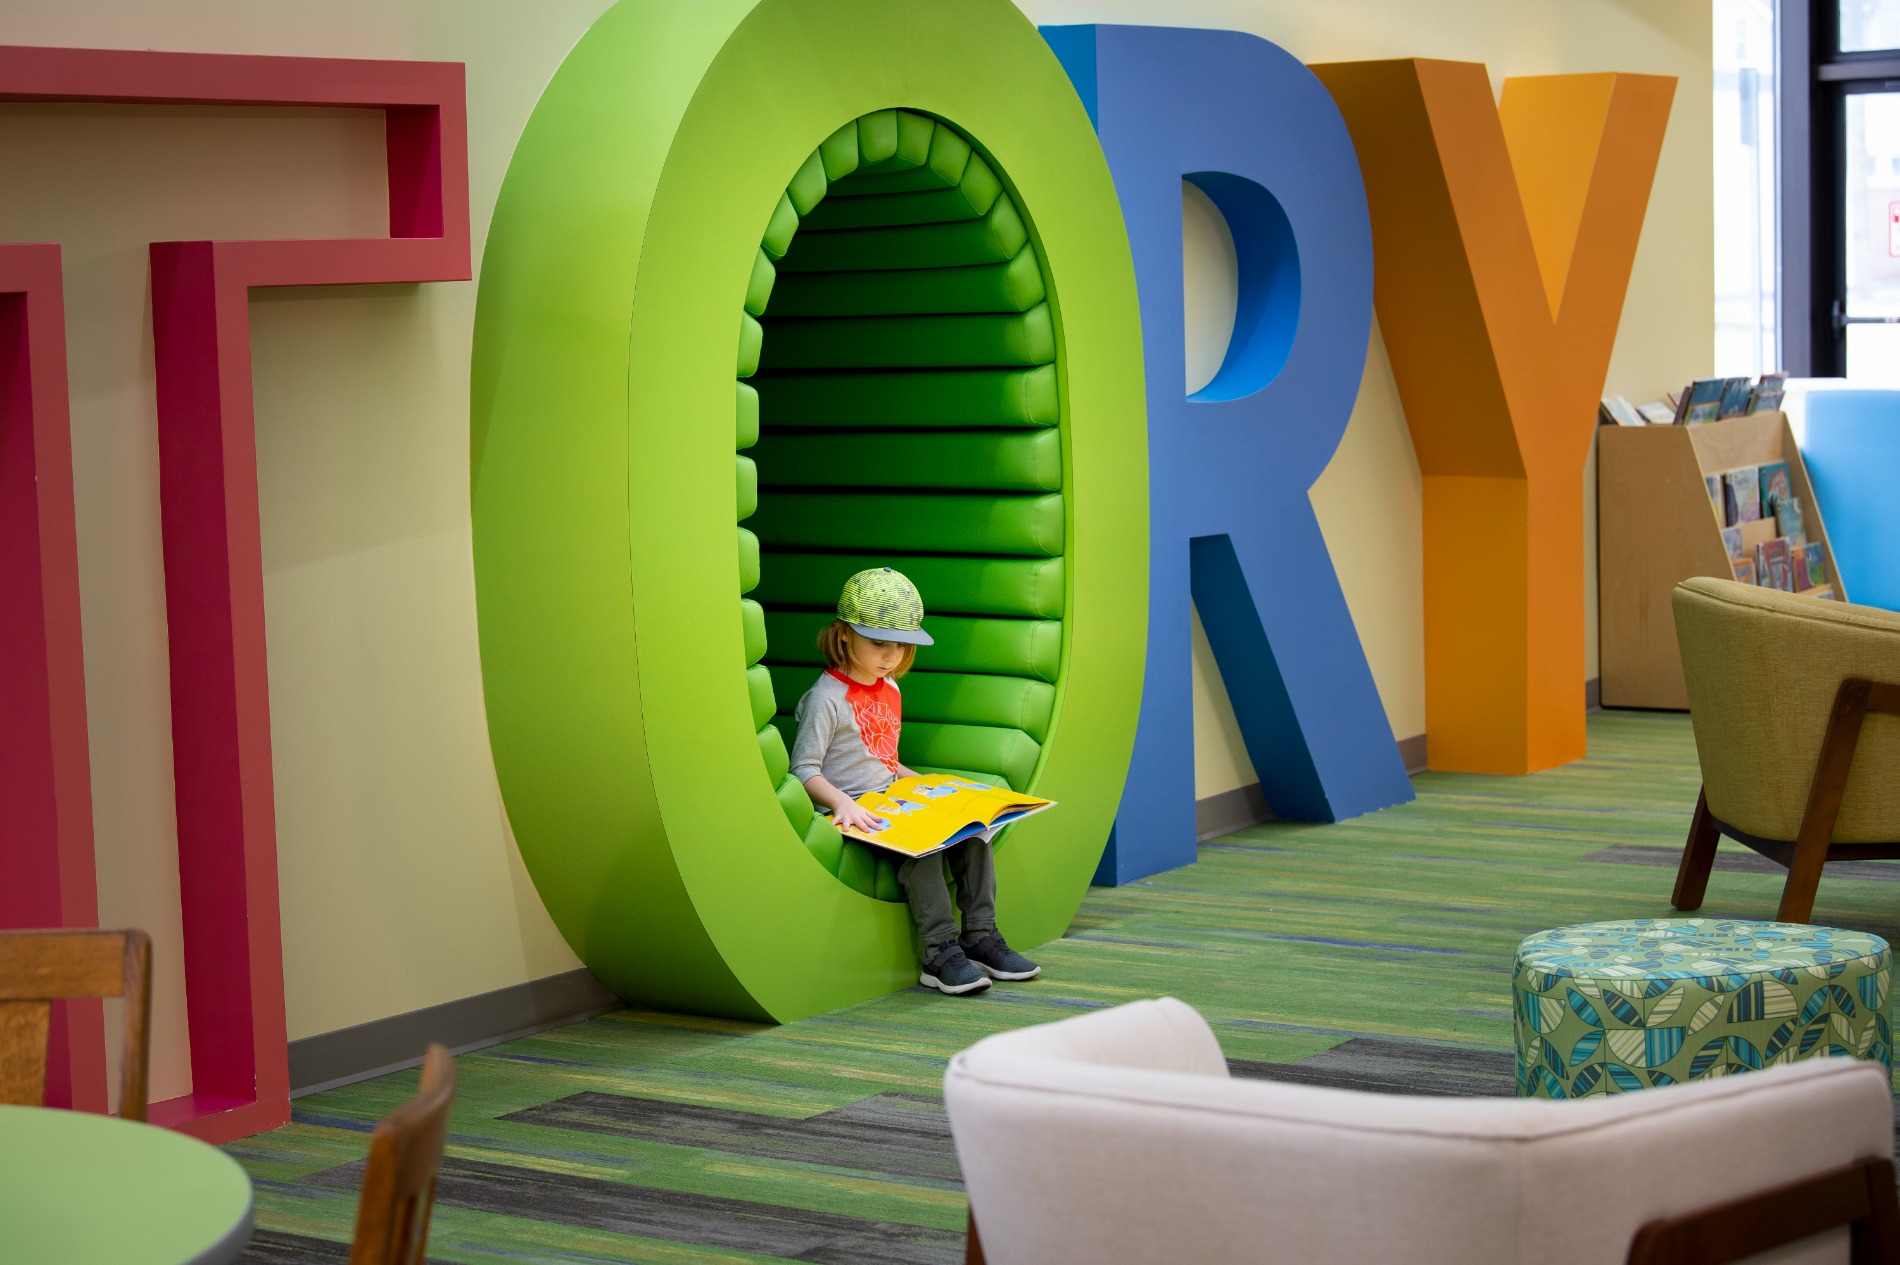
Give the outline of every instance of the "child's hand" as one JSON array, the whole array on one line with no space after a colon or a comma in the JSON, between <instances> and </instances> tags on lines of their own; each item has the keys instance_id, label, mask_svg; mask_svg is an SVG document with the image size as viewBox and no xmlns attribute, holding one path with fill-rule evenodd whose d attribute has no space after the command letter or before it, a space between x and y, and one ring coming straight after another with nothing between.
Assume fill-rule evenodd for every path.
<instances>
[{"instance_id":1,"label":"child's hand","mask_svg":"<svg viewBox=\"0 0 1900 1265\"><path fill-rule=\"evenodd\" d=\"M889 823L855 802L851 802L834 808L833 823L841 829L848 827L869 833L876 833L886 828Z\"/></svg>"}]
</instances>

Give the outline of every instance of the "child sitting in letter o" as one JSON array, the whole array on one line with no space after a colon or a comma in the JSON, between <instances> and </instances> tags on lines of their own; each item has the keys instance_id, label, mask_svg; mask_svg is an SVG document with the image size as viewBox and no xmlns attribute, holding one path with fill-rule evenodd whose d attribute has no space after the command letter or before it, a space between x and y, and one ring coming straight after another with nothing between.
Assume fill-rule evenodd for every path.
<instances>
[{"instance_id":1,"label":"child sitting in letter o","mask_svg":"<svg viewBox=\"0 0 1900 1265\"><path fill-rule=\"evenodd\" d=\"M799 702L791 768L819 810L830 813L836 824L873 832L887 824L855 801L859 796L886 791L897 779L917 775L898 761L902 698L895 682L911 668L917 646L934 644L922 627L923 607L917 588L904 575L888 567L860 571L845 582L834 619L817 638L828 668ZM995 927L995 875L991 842L973 837L940 853L902 861L896 871L923 946L922 984L951 995L987 989L991 979L1024 980L1036 977L1041 968L1008 946ZM963 914L960 934L946 878L946 864L956 880L956 906Z\"/></svg>"}]
</instances>

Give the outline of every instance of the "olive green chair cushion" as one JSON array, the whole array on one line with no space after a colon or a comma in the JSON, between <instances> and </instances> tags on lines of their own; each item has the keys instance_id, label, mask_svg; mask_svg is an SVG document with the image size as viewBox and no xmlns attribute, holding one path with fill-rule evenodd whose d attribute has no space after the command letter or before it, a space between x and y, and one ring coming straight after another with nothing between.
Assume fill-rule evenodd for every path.
<instances>
[{"instance_id":1,"label":"olive green chair cushion","mask_svg":"<svg viewBox=\"0 0 1900 1265\"><path fill-rule=\"evenodd\" d=\"M1762 839L1789 842L1796 840L1838 685L1849 676L1900 684L1900 613L1813 598L1718 579L1694 578L1677 586L1672 604L1709 810L1719 821ZM1868 714L1863 725L1832 840L1841 844L1900 841L1900 715Z\"/></svg>"}]
</instances>

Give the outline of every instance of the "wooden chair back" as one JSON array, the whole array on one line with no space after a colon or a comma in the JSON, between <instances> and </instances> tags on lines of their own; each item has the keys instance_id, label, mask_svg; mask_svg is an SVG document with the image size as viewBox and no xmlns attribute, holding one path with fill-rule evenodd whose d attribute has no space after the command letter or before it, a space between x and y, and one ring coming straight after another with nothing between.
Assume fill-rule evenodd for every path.
<instances>
[{"instance_id":1,"label":"wooden chair back","mask_svg":"<svg viewBox=\"0 0 1900 1265\"><path fill-rule=\"evenodd\" d=\"M361 1191L350 1265L423 1265L438 1169L443 1155L448 1119L455 1092L455 1067L448 1048L432 1043L427 1050L418 1094L380 1120L373 1134Z\"/></svg>"},{"instance_id":2,"label":"wooden chair back","mask_svg":"<svg viewBox=\"0 0 1900 1265\"><path fill-rule=\"evenodd\" d=\"M37 1106L44 1100L52 1001L60 999L120 997L124 998L124 1037L119 1114L126 1119L142 1121L147 1117L151 943L144 931L33 930L0 932L0 1103Z\"/></svg>"}]
</instances>

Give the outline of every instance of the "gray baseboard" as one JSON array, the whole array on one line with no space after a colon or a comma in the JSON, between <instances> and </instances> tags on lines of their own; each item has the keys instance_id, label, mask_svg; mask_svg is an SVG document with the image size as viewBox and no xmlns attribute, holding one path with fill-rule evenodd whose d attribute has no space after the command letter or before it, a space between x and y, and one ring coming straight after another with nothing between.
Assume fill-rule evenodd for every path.
<instances>
[{"instance_id":1,"label":"gray baseboard","mask_svg":"<svg viewBox=\"0 0 1900 1265\"><path fill-rule=\"evenodd\" d=\"M621 1009L625 1004L584 968L288 1043L291 1096L295 1098L420 1064L427 1044L438 1041L460 1054Z\"/></svg>"},{"instance_id":2,"label":"gray baseboard","mask_svg":"<svg viewBox=\"0 0 1900 1265\"><path fill-rule=\"evenodd\" d=\"M1408 775L1415 775L1426 770L1428 766L1427 753L1427 735L1422 733L1398 741L1399 753Z\"/></svg>"},{"instance_id":3,"label":"gray baseboard","mask_svg":"<svg viewBox=\"0 0 1900 1265\"><path fill-rule=\"evenodd\" d=\"M1261 785L1257 782L1197 800L1195 807L1197 843L1275 819ZM1398 741L1398 749L1408 775L1418 774L1426 768L1426 735L1421 734Z\"/></svg>"},{"instance_id":4,"label":"gray baseboard","mask_svg":"<svg viewBox=\"0 0 1900 1265\"><path fill-rule=\"evenodd\" d=\"M1195 807L1197 842L1201 842L1273 819L1261 785L1257 782L1197 800Z\"/></svg>"},{"instance_id":5,"label":"gray baseboard","mask_svg":"<svg viewBox=\"0 0 1900 1265\"><path fill-rule=\"evenodd\" d=\"M1584 684L1584 697L1586 714L1592 714L1601 711L1601 681L1600 677L1587 678Z\"/></svg>"}]
</instances>

